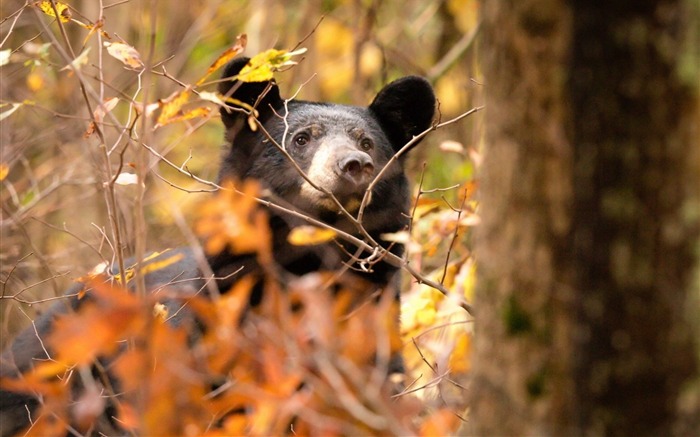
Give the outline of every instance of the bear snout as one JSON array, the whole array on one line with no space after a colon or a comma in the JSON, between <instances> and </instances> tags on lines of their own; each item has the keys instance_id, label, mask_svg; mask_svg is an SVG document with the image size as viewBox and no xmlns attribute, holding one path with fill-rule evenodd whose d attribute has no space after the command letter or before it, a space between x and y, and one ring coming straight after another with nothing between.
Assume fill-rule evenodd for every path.
<instances>
[{"instance_id":1,"label":"bear snout","mask_svg":"<svg viewBox=\"0 0 700 437\"><path fill-rule=\"evenodd\" d=\"M337 167L336 171L338 175L358 186L368 183L374 172L374 165L372 159L368 154L358 151L352 151L340 158L337 163Z\"/></svg>"}]
</instances>

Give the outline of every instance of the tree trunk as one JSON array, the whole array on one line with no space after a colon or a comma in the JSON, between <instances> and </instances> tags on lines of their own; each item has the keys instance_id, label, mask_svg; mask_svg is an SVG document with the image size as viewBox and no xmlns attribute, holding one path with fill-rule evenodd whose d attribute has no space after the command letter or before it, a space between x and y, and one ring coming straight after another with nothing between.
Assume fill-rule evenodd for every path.
<instances>
[{"instance_id":1,"label":"tree trunk","mask_svg":"<svg viewBox=\"0 0 700 437\"><path fill-rule=\"evenodd\" d=\"M481 178L482 224L477 245L479 272L476 306L478 313L471 392L470 426L475 435L668 435L671 431L681 384L694 374L696 356L691 340L687 305L696 282L691 273L697 264L698 232L700 225L700 133L698 129L698 47L684 31L698 12L682 1L607 2L603 7L589 1L523 0L484 2L483 65L487 91L486 142Z\"/></svg>"}]
</instances>

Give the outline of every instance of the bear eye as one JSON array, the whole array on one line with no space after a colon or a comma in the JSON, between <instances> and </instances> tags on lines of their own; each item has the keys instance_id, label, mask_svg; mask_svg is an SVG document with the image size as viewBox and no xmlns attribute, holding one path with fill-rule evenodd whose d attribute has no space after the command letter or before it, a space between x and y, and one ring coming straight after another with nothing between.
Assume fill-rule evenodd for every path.
<instances>
[{"instance_id":1,"label":"bear eye","mask_svg":"<svg viewBox=\"0 0 700 437\"><path fill-rule=\"evenodd\" d=\"M368 151L372 149L373 148L373 144L372 140L368 138L361 139L360 146L363 150Z\"/></svg>"},{"instance_id":2,"label":"bear eye","mask_svg":"<svg viewBox=\"0 0 700 437\"><path fill-rule=\"evenodd\" d=\"M303 132L296 135L293 140L294 144L298 146L302 146L302 147L308 144L310 140L310 138L308 134L304 132Z\"/></svg>"}]
</instances>

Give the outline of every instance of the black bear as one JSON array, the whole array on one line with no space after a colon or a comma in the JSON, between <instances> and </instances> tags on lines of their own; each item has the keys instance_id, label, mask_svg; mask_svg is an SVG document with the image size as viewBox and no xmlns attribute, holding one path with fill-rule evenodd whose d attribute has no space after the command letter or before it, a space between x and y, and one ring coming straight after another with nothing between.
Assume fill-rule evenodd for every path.
<instances>
[{"instance_id":1,"label":"black bear","mask_svg":"<svg viewBox=\"0 0 700 437\"><path fill-rule=\"evenodd\" d=\"M320 221L366 242L375 242L397 255L402 255L403 246L382 240L383 234L401 231L409 222L409 185L403 169L404 154L398 159L391 159L397 152L412 141L414 137L429 128L435 112L435 96L429 83L420 77L410 76L395 81L384 87L367 108L334 104L282 99L275 81L250 83L233 80L221 82L219 92L255 109L257 125L253 126L249 117L250 111L242 111L238 108L221 108L221 116L226 129L226 150L222 160L219 179L259 179L270 202L285 208L268 208L275 263L284 274L299 275L322 270L335 270L371 256L373 252L359 250L350 243L337 241L315 246L293 246L286 241L291 229L306 223L304 216ZM2 354L0 377L14 377L32 367L35 361L48 358L39 338L48 333L56 316L78 308L85 299L71 298L54 306L35 321L35 328L22 332ZM177 279L176 292L186 296L204 288L201 270L191 248L181 248L147 261L154 264L164 257L177 257L177 262L144 275L147 287L150 291ZM254 254L234 254L225 250L206 259L217 280L219 290L225 292L242 275L253 273L259 268ZM37 407L39 401L31 395L0 390L0 435L10 435L28 426L28 413ZM378 286L393 290L398 299L397 266L379 260L368 265L350 267L355 274ZM248 62L248 58L239 58L226 65L223 78L235 77ZM256 289L249 304L254 307L264 298L262 289ZM84 285L76 284L67 294L76 294ZM371 194L362 202L371 183ZM300 214L287 214L285 210L294 210ZM361 208L362 220L356 220Z\"/></svg>"}]
</instances>

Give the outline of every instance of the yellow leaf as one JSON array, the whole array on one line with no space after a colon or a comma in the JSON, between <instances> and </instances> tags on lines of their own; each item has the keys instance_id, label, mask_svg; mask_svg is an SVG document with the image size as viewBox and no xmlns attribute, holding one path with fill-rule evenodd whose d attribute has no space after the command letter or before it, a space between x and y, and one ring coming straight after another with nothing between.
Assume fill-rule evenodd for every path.
<instances>
[{"instance_id":1,"label":"yellow leaf","mask_svg":"<svg viewBox=\"0 0 700 437\"><path fill-rule=\"evenodd\" d=\"M118 42L113 43L107 42L102 43L107 49L108 53L113 57L117 59L129 67L136 69L142 69L144 65L137 50L130 45Z\"/></svg>"},{"instance_id":2,"label":"yellow leaf","mask_svg":"<svg viewBox=\"0 0 700 437\"><path fill-rule=\"evenodd\" d=\"M459 334L449 359L449 368L452 373L467 373L470 369L471 338L468 333L464 332L464 333Z\"/></svg>"},{"instance_id":3,"label":"yellow leaf","mask_svg":"<svg viewBox=\"0 0 700 437\"><path fill-rule=\"evenodd\" d=\"M291 61L291 57L297 55L305 53L307 49L303 48L293 52L289 52L284 50L270 49L264 52L258 54L251 58L247 65L242 69L238 75L238 80L245 82L262 82L271 80L273 77L273 72L284 66L288 66L295 65L297 62Z\"/></svg>"},{"instance_id":4,"label":"yellow leaf","mask_svg":"<svg viewBox=\"0 0 700 437\"><path fill-rule=\"evenodd\" d=\"M58 12L61 22L69 22L71 18L71 13L66 4L59 2L55 2L56 11ZM55 18L56 17L54 9L50 1L45 0L34 4L38 7L47 15Z\"/></svg>"},{"instance_id":5,"label":"yellow leaf","mask_svg":"<svg viewBox=\"0 0 700 437\"><path fill-rule=\"evenodd\" d=\"M315 227L313 226L300 226L291 230L290 234L288 236L288 242L293 245L302 246L315 245L327 242L333 240L337 234L334 230Z\"/></svg>"},{"instance_id":6,"label":"yellow leaf","mask_svg":"<svg viewBox=\"0 0 700 437\"><path fill-rule=\"evenodd\" d=\"M215 71L227 63L240 53L243 52L247 44L247 34L242 34L237 36L236 43L225 51L211 64L206 73L196 84L198 86L205 82L206 79Z\"/></svg>"},{"instance_id":7,"label":"yellow leaf","mask_svg":"<svg viewBox=\"0 0 700 437\"><path fill-rule=\"evenodd\" d=\"M31 91L36 92L44 87L44 80L42 75L36 72L32 72L26 77L26 82L27 86Z\"/></svg>"},{"instance_id":8,"label":"yellow leaf","mask_svg":"<svg viewBox=\"0 0 700 437\"><path fill-rule=\"evenodd\" d=\"M182 106L188 102L192 90L188 87L174 94L165 99L160 100L159 103L162 104L162 109L157 121L156 127L164 125L170 122L170 119L174 117L179 113Z\"/></svg>"},{"instance_id":9,"label":"yellow leaf","mask_svg":"<svg viewBox=\"0 0 700 437\"><path fill-rule=\"evenodd\" d=\"M166 322L168 315L168 310L166 306L164 304L160 303L155 303L153 309L153 315L154 317L162 322Z\"/></svg>"},{"instance_id":10,"label":"yellow leaf","mask_svg":"<svg viewBox=\"0 0 700 437\"><path fill-rule=\"evenodd\" d=\"M179 253L161 260L156 261L152 261L142 267L141 272L143 275L159 270L166 268L169 266L178 262L184 258L184 254ZM148 261L152 257L148 257L143 261ZM160 255L160 253L157 254Z\"/></svg>"},{"instance_id":11,"label":"yellow leaf","mask_svg":"<svg viewBox=\"0 0 700 437\"><path fill-rule=\"evenodd\" d=\"M9 168L8 164L4 163L0 163L0 181L3 181L7 176L9 172Z\"/></svg>"}]
</instances>

